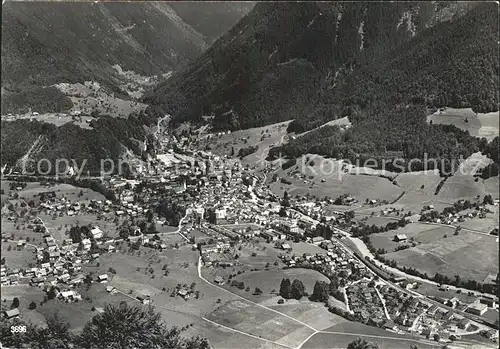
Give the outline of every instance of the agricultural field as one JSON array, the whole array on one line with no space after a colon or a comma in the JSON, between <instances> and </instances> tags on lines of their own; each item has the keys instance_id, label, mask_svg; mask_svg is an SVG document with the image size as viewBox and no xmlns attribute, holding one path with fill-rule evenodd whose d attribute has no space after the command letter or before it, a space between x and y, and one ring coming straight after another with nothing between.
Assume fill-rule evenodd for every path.
<instances>
[{"instance_id":1,"label":"agricultural field","mask_svg":"<svg viewBox=\"0 0 500 349\"><path fill-rule=\"evenodd\" d=\"M471 108L447 108L443 111L438 111L428 116L427 117L427 122L435 124L444 124L453 125L461 129L469 132L472 136L481 137L485 137L489 142L495 137L499 135L499 112L481 113L476 114Z\"/></svg>"},{"instance_id":2,"label":"agricultural field","mask_svg":"<svg viewBox=\"0 0 500 349\"><path fill-rule=\"evenodd\" d=\"M314 331L297 321L280 314L249 303L242 300L237 300L225 304L210 314L205 317L218 324L226 326L242 332L248 333L257 337L260 337L279 344L293 347L298 345L314 332Z\"/></svg>"},{"instance_id":3,"label":"agricultural field","mask_svg":"<svg viewBox=\"0 0 500 349\"><path fill-rule=\"evenodd\" d=\"M454 232L454 228L448 227L431 225L417 222L415 223L411 223L398 229L370 235L370 239L373 245L376 249L383 248L389 252L392 252L397 247L401 245L410 244L413 242L418 243L428 242L429 237L431 240L435 234L441 234L435 238L442 238L444 234L452 236ZM395 234L404 234L408 237L408 242L397 242L393 241Z\"/></svg>"},{"instance_id":4,"label":"agricultural field","mask_svg":"<svg viewBox=\"0 0 500 349\"><path fill-rule=\"evenodd\" d=\"M45 293L41 289L32 287L28 285L22 285L2 287L2 305L9 305L14 297L17 297L20 301L19 309L23 318L36 324L43 325L46 323L46 319L52 316L56 313L70 323L71 331L80 331L83 327L97 312L92 311L92 307L103 307L107 304L118 304L122 301L133 301L132 299L118 293L114 294L106 292L105 285L94 283L90 287L84 286L75 289L82 295L82 301L74 303L66 303L56 299L44 301ZM28 309L31 302L36 302L36 309Z\"/></svg>"},{"instance_id":5,"label":"agricultural field","mask_svg":"<svg viewBox=\"0 0 500 349\"><path fill-rule=\"evenodd\" d=\"M423 204L406 205L399 203L384 205L365 205L359 208L354 208L355 216L356 220L362 219L366 219L367 217L374 218L378 218L380 223L383 223L384 220L386 224L392 220L399 220L404 214L409 213L415 214L421 210ZM399 211L399 217L396 212L388 212L392 209ZM383 215L383 211L387 211L387 215ZM443 208L449 205L442 205Z\"/></svg>"},{"instance_id":6,"label":"agricultural field","mask_svg":"<svg viewBox=\"0 0 500 349\"><path fill-rule=\"evenodd\" d=\"M490 164L493 163L493 160L484 155L480 152L476 152L469 157L461 163L457 171L460 174L473 176Z\"/></svg>"},{"instance_id":7,"label":"agricultural field","mask_svg":"<svg viewBox=\"0 0 500 349\"><path fill-rule=\"evenodd\" d=\"M69 114L61 113L45 113L37 115L33 115L29 113L19 115L14 118L2 119L8 122L18 120L35 120L46 123L53 124L58 127L68 123L72 123L82 128L87 129L91 129L93 128L89 125L91 121L96 119L90 116L84 115L75 118Z\"/></svg>"},{"instance_id":8,"label":"agricultural field","mask_svg":"<svg viewBox=\"0 0 500 349\"><path fill-rule=\"evenodd\" d=\"M412 267L431 276L438 273L452 277L459 274L463 280L475 280L481 283L488 274L498 272L498 245L495 237L462 230L458 235L453 235L454 229L443 226L428 226L428 228L417 232L403 228L400 232L407 234L408 238L414 240L417 246L397 252L390 251L397 246L395 242L390 241L396 231L372 235L371 240L375 248L384 248L389 251L384 257L395 260L400 265Z\"/></svg>"},{"instance_id":9,"label":"agricultural field","mask_svg":"<svg viewBox=\"0 0 500 349\"><path fill-rule=\"evenodd\" d=\"M5 256L6 264L11 268L26 268L33 264L33 267L36 263L36 256L35 249L32 245L17 249L17 242L3 241L1 245L1 255L3 259ZM42 242L41 238L39 241Z\"/></svg>"},{"instance_id":10,"label":"agricultural field","mask_svg":"<svg viewBox=\"0 0 500 349\"><path fill-rule=\"evenodd\" d=\"M204 320L200 320L187 330L186 335L189 336L195 336L199 335L208 339L211 344L216 348L229 349L239 348L244 349L286 349L287 347L272 342L265 339L237 332L227 327L223 327L213 323L208 320Z\"/></svg>"},{"instance_id":11,"label":"agricultural field","mask_svg":"<svg viewBox=\"0 0 500 349\"><path fill-rule=\"evenodd\" d=\"M284 251L274 248L274 244L265 242L261 240L242 241L236 245L233 253L238 254L238 259L237 261L243 270L249 270L255 268L263 268L268 264L273 265L275 261L279 261L278 255Z\"/></svg>"},{"instance_id":12,"label":"agricultural field","mask_svg":"<svg viewBox=\"0 0 500 349\"><path fill-rule=\"evenodd\" d=\"M388 224L386 223L400 219L396 216L381 217L373 216L368 216L364 214L359 214L355 217L355 221L361 222L365 224L366 225L373 226L371 225L380 226L384 226Z\"/></svg>"},{"instance_id":13,"label":"agricultural field","mask_svg":"<svg viewBox=\"0 0 500 349\"><path fill-rule=\"evenodd\" d=\"M437 285L426 283L419 283L418 289L416 291L421 294L425 295L429 297L437 297L451 299L449 298L457 297L460 301L468 304L476 301L478 297L474 292L470 296L468 292L463 292L457 293L457 291L453 289L447 291L443 289L441 291Z\"/></svg>"},{"instance_id":14,"label":"agricultural field","mask_svg":"<svg viewBox=\"0 0 500 349\"><path fill-rule=\"evenodd\" d=\"M483 180L467 175L455 174L447 179L441 189L436 198L442 201L451 202L455 202L461 199L468 200L474 200L478 198L478 197L482 198L486 193L484 184Z\"/></svg>"},{"instance_id":15,"label":"agricultural field","mask_svg":"<svg viewBox=\"0 0 500 349\"><path fill-rule=\"evenodd\" d=\"M490 195L494 198L497 199L499 198L500 188L499 183L500 185L500 177L496 176L498 177L491 177L483 181L485 189L485 193Z\"/></svg>"},{"instance_id":16,"label":"agricultural field","mask_svg":"<svg viewBox=\"0 0 500 349\"><path fill-rule=\"evenodd\" d=\"M299 255L303 255L304 253L308 253L313 255L318 253L320 254L324 254L325 250L316 245L304 242L298 242L298 243L290 241L286 242L291 246L292 250L292 254Z\"/></svg>"},{"instance_id":17,"label":"agricultural field","mask_svg":"<svg viewBox=\"0 0 500 349\"><path fill-rule=\"evenodd\" d=\"M42 325L46 324L45 316L39 312L40 304L44 299L45 293L40 289L31 287L27 284L19 284L19 285L3 287L1 291L2 309L9 309L13 299L17 297L19 300L19 310L23 318L35 324ZM35 302L38 307L35 309L29 309L30 302Z\"/></svg>"},{"instance_id":18,"label":"agricultural field","mask_svg":"<svg viewBox=\"0 0 500 349\"><path fill-rule=\"evenodd\" d=\"M348 117L343 117L338 119L330 121L316 128L296 135L296 137L301 137L307 134L312 131L316 130L322 127L329 126L337 126L348 129L352 124L349 119Z\"/></svg>"},{"instance_id":19,"label":"agricultural field","mask_svg":"<svg viewBox=\"0 0 500 349\"><path fill-rule=\"evenodd\" d=\"M231 300L234 296L207 284L198 277L197 266L199 251L193 251L189 245L182 245L177 249L173 248L162 252L140 247L139 251L131 251L123 245L119 245L119 252L102 255L94 265L85 267L88 272L92 272L96 275L107 273L111 279L108 284L115 287L126 295L138 292L151 297L152 303L158 310L167 315L166 321L172 321L172 316L179 317L178 323L185 322L184 325L203 315L212 311L223 302ZM186 300L177 295L175 289L179 284L182 288L192 290L193 294ZM164 242L168 245L175 242L173 235L172 240ZM114 272L109 272L111 267Z\"/></svg>"},{"instance_id":20,"label":"agricultural field","mask_svg":"<svg viewBox=\"0 0 500 349\"><path fill-rule=\"evenodd\" d=\"M28 229L27 226L28 223L23 220L21 222L9 221L2 217L1 223L2 225L2 238L12 240L16 242L20 239L29 240L29 242L33 244L38 245L43 242L42 233L38 233L33 231L32 229Z\"/></svg>"},{"instance_id":21,"label":"agricultural field","mask_svg":"<svg viewBox=\"0 0 500 349\"><path fill-rule=\"evenodd\" d=\"M42 214L39 215L52 235L57 241L61 242L65 239L69 238L69 231L72 226L96 225L108 236L113 238L118 236L117 226L112 218L100 219L94 214L81 213L73 216L53 216Z\"/></svg>"},{"instance_id":22,"label":"agricultural field","mask_svg":"<svg viewBox=\"0 0 500 349\"><path fill-rule=\"evenodd\" d=\"M492 213L487 213L485 218L477 218L469 219L464 222L458 223L462 228L466 228L476 232L490 233L493 229L499 227L499 206L488 206Z\"/></svg>"},{"instance_id":23,"label":"agricultural field","mask_svg":"<svg viewBox=\"0 0 500 349\"><path fill-rule=\"evenodd\" d=\"M358 211L358 206L342 205L335 205L331 204L333 205L328 205L323 208L324 211L327 216L329 215L333 215L334 213L334 211L344 212L352 210Z\"/></svg>"},{"instance_id":24,"label":"agricultural field","mask_svg":"<svg viewBox=\"0 0 500 349\"><path fill-rule=\"evenodd\" d=\"M71 331L76 332L81 331L86 323L91 320L93 316L97 315L97 311L92 311L93 307L102 308L107 304L112 304L116 306L121 302L124 301L128 303L137 303L137 302L126 296L120 293L112 294L106 291L105 284L101 284L94 283L87 289L86 285L76 289L82 296L82 301L72 303L68 303L58 300L50 300L46 303L36 308L36 310L46 318L52 317L56 313L61 317L69 321Z\"/></svg>"},{"instance_id":25,"label":"agricultural field","mask_svg":"<svg viewBox=\"0 0 500 349\"><path fill-rule=\"evenodd\" d=\"M321 330L343 323L348 322L349 321L345 319L328 311L328 310L323 303L317 303L306 300L297 301L292 299L287 301L283 304L273 304L271 305L265 302L261 304L266 305L273 309L281 312L296 319L308 324L314 328Z\"/></svg>"}]
</instances>

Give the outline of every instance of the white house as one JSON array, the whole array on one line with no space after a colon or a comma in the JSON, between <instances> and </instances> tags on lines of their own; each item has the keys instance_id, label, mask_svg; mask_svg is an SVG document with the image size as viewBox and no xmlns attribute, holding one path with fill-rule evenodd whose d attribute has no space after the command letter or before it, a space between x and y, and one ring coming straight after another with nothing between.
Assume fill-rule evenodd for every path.
<instances>
[{"instance_id":1,"label":"white house","mask_svg":"<svg viewBox=\"0 0 500 349\"><path fill-rule=\"evenodd\" d=\"M103 233L100 229L100 228L96 226L91 229L91 231L90 231L94 238L95 239L101 239L103 235Z\"/></svg>"},{"instance_id":2,"label":"white house","mask_svg":"<svg viewBox=\"0 0 500 349\"><path fill-rule=\"evenodd\" d=\"M107 283L108 281L108 276L107 274L103 274L98 276L98 281L101 283Z\"/></svg>"}]
</instances>

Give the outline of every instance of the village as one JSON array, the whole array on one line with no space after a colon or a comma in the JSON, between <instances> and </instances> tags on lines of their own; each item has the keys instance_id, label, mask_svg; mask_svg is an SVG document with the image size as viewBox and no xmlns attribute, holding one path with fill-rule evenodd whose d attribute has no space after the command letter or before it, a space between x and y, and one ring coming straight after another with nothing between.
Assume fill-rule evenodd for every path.
<instances>
[{"instance_id":1,"label":"village","mask_svg":"<svg viewBox=\"0 0 500 349\"><path fill-rule=\"evenodd\" d=\"M371 265L347 248L343 242L346 229L359 224L351 212L332 209L336 201L329 198L321 199L274 195L251 168L231 159L212 155L209 151L191 150L187 138L176 142L177 153L169 149L154 162L152 172L144 172L131 179L109 176L102 183L113 192L117 200L68 198L51 189L55 183L42 183L45 190L27 201L18 196L26 184L14 185L2 210L2 219L12 225L22 226L19 235L2 231L2 241L15 244L15 251L33 250L34 260L26 268L11 267L8 253L2 260L1 275L2 288L23 284L44 290L47 299L67 303L82 302L81 288L93 283L105 284L114 278L115 271L110 267L107 273L90 274L85 265L98 262L103 255L116 253L122 245L136 250L140 247L160 251L172 251L184 243L199 252L200 268L212 270L214 274L227 268L245 267L239 258L242 243L251 244L254 251L265 248L270 257L266 265L288 269L302 268L316 270L337 286L332 295L345 307L340 313L356 321L397 333L408 333L436 340L457 340L469 334L480 334L491 340L498 338L498 331L480 321L487 309L498 309L497 298L478 296L473 302L465 303L454 297L445 298L442 305L419 292L413 280L394 276L386 279ZM469 207L473 212L456 216L464 209L461 205L456 212L445 212L452 222L481 215L486 208ZM195 286L177 285L171 294L186 299L196 295ZM18 308L3 304L4 316L10 320L22 316ZM232 277L221 272L211 281L220 286L229 287ZM151 297L140 290L128 294L145 305L151 302ZM57 222L79 216L89 216L84 224L63 225ZM430 207L426 207L419 218L440 223ZM367 199L365 205L375 209L385 203ZM390 207L379 212L383 216L396 215L397 210ZM406 234L394 234L394 241L407 242ZM181 242L171 243L167 239L174 235L181 236ZM124 292L106 285L106 293ZM343 197L340 202L352 202L348 197ZM249 258L257 256L257 252L250 252Z\"/></svg>"}]
</instances>

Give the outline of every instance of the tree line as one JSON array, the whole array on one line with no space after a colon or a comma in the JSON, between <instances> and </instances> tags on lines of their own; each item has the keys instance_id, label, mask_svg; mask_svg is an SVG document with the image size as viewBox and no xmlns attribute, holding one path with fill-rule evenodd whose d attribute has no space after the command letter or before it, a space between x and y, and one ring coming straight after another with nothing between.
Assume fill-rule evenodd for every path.
<instances>
[{"instance_id":1,"label":"tree line","mask_svg":"<svg viewBox=\"0 0 500 349\"><path fill-rule=\"evenodd\" d=\"M194 337L188 338L181 336L181 331L178 327L168 328L161 319L161 315L155 312L151 306L146 308L129 305L125 302L121 302L118 306L108 305L104 306L104 312L93 317L90 321L86 323L81 333L75 334L70 330L70 326L67 321L56 314L47 319L47 326L40 326L20 320L10 320L2 319L0 324L3 344L10 347L36 349L125 349L129 348L146 349L156 348L161 349L207 349L211 348L207 339L200 337ZM10 329L12 325L27 325L27 332L13 334Z\"/></svg>"}]
</instances>

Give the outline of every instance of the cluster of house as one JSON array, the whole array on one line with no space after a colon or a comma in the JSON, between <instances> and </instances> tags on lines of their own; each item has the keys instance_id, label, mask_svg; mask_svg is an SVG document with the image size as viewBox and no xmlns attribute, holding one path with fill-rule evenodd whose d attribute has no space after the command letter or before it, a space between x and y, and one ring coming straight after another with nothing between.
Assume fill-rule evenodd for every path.
<instances>
[{"instance_id":1,"label":"cluster of house","mask_svg":"<svg viewBox=\"0 0 500 349\"><path fill-rule=\"evenodd\" d=\"M461 334L477 330L479 326L470 320L454 311L414 297L409 293L401 291L389 285L377 285L379 292L383 297L385 305L390 319L384 324L384 328L422 334L431 339L436 333L442 338L448 339L451 335L459 339ZM483 315L489 306L494 308L495 304L495 297L483 297L471 304L465 304L456 297L449 299L440 299L441 303L447 306L461 311L465 311L475 315ZM494 338L498 335L498 331L492 330L487 333L487 338ZM411 284L406 281L399 283L409 289Z\"/></svg>"},{"instance_id":2,"label":"cluster of house","mask_svg":"<svg viewBox=\"0 0 500 349\"><path fill-rule=\"evenodd\" d=\"M36 255L36 266L21 269L10 268L4 264L1 268L1 286L21 284L20 283L40 288L47 292L51 292L53 297L66 302L76 302L82 299L80 295L75 288L85 282L87 279L82 270L83 265L99 258L100 253L115 252L113 241L104 241L103 231L97 225L90 228L91 237L87 237L75 244L72 239L65 239L60 247L51 234L44 229L38 229L44 232L43 238L44 244L40 246L32 246ZM41 227L45 227L40 218L35 218L29 225L34 230ZM97 276L95 281L103 283L107 282L108 278L107 274ZM26 240L18 240L18 248L26 248ZM97 248L92 249L93 243Z\"/></svg>"},{"instance_id":3,"label":"cluster of house","mask_svg":"<svg viewBox=\"0 0 500 349\"><path fill-rule=\"evenodd\" d=\"M427 304L427 309L418 316L413 327L419 333L429 338L430 338L437 334L440 338L449 339L459 339L464 334L478 331L479 327L475 322L450 310L442 308L436 305ZM486 337L492 339L498 336L498 331L492 329L486 330Z\"/></svg>"},{"instance_id":4,"label":"cluster of house","mask_svg":"<svg viewBox=\"0 0 500 349\"><path fill-rule=\"evenodd\" d=\"M373 286L367 279L363 279L358 282L354 282L346 288L346 292L348 300L349 307L352 312L360 322L380 327L385 323L386 318L382 301L373 283Z\"/></svg>"},{"instance_id":5,"label":"cluster of house","mask_svg":"<svg viewBox=\"0 0 500 349\"><path fill-rule=\"evenodd\" d=\"M45 202L40 202L39 207L43 209L45 214L49 214L52 215L57 214L61 216L65 214L69 216L73 216L77 214L82 212L87 213L103 213L109 212L112 205L112 202L108 200L100 201L102 200L91 200L86 203L78 201L73 202L67 198L63 197L54 196L46 198Z\"/></svg>"},{"instance_id":6,"label":"cluster of house","mask_svg":"<svg viewBox=\"0 0 500 349\"><path fill-rule=\"evenodd\" d=\"M391 286L385 284L376 286L383 298L390 322L389 325L393 323L406 328L412 328L420 315L432 305L427 302L418 300L409 294L411 293L403 292ZM394 327L392 326L388 328L394 329ZM383 326L387 327L387 323ZM408 283L406 286L410 286Z\"/></svg>"},{"instance_id":7,"label":"cluster of house","mask_svg":"<svg viewBox=\"0 0 500 349\"><path fill-rule=\"evenodd\" d=\"M343 248L343 247L320 238L324 240L320 243L320 247L324 248L327 252L314 254L305 253L301 256L286 254L282 254L279 256L288 267L304 267L316 269L327 276L333 274L347 278L351 276L355 273L361 277L370 275L370 273L365 266L349 255Z\"/></svg>"},{"instance_id":8,"label":"cluster of house","mask_svg":"<svg viewBox=\"0 0 500 349\"><path fill-rule=\"evenodd\" d=\"M451 225L460 222L464 222L469 219L478 218L486 218L487 214L492 212L486 206L479 206L478 208L468 209L461 212L455 213L449 213L446 215L442 214L442 213L430 216L423 216L425 221L433 222L434 223ZM428 210L432 210L432 205L424 207Z\"/></svg>"}]
</instances>

